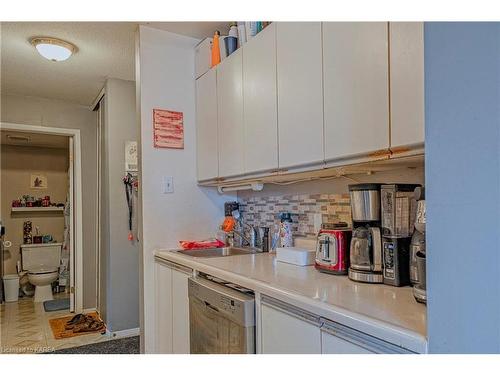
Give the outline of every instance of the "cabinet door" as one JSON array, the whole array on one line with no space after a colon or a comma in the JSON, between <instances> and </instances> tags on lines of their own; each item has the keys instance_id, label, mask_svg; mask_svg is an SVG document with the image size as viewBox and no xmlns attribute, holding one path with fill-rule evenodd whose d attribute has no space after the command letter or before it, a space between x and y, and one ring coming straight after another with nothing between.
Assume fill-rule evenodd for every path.
<instances>
[{"instance_id":1,"label":"cabinet door","mask_svg":"<svg viewBox=\"0 0 500 375\"><path fill-rule=\"evenodd\" d=\"M261 304L261 343L262 353L267 354L321 354L321 342L320 329L318 325L294 315L272 307L266 304Z\"/></svg>"},{"instance_id":2,"label":"cabinet door","mask_svg":"<svg viewBox=\"0 0 500 375\"><path fill-rule=\"evenodd\" d=\"M424 53L423 22L397 22L389 24L390 32L390 66L391 104L391 148L420 145L424 143Z\"/></svg>"},{"instance_id":3,"label":"cabinet door","mask_svg":"<svg viewBox=\"0 0 500 375\"><path fill-rule=\"evenodd\" d=\"M172 270L168 267L159 263L155 263L155 271L156 305L156 352L162 354L172 354Z\"/></svg>"},{"instance_id":4,"label":"cabinet door","mask_svg":"<svg viewBox=\"0 0 500 375\"><path fill-rule=\"evenodd\" d=\"M187 273L173 269L172 272L172 288L173 310L172 316L173 324L172 330L173 342L173 354L190 354L189 310L188 287L188 279L190 275Z\"/></svg>"},{"instance_id":5,"label":"cabinet door","mask_svg":"<svg viewBox=\"0 0 500 375\"><path fill-rule=\"evenodd\" d=\"M244 144L245 158L245 169L246 173L269 171L278 167L277 117L276 74L276 25L272 23L243 46L243 87L244 109L244 128L245 140Z\"/></svg>"},{"instance_id":6,"label":"cabinet door","mask_svg":"<svg viewBox=\"0 0 500 375\"><path fill-rule=\"evenodd\" d=\"M321 338L322 354L372 354L374 353L360 346L354 344L350 342L332 334L322 331L321 334Z\"/></svg>"},{"instance_id":7,"label":"cabinet door","mask_svg":"<svg viewBox=\"0 0 500 375\"><path fill-rule=\"evenodd\" d=\"M279 151L279 168L292 167L320 163L324 160L323 129L323 105L321 23L317 22L280 22L276 24L277 32L277 76Z\"/></svg>"},{"instance_id":8,"label":"cabinet door","mask_svg":"<svg viewBox=\"0 0 500 375\"><path fill-rule=\"evenodd\" d=\"M216 78L216 70L212 69L196 80L196 113L197 135L197 164L198 180L200 181L212 179L218 177L218 162L217 121L217 101Z\"/></svg>"},{"instance_id":9,"label":"cabinet door","mask_svg":"<svg viewBox=\"0 0 500 375\"><path fill-rule=\"evenodd\" d=\"M240 48L220 63L217 67L218 130L219 168L219 177L226 177L240 175L244 173L244 154L243 147L244 143L243 114L243 97L242 74L242 49Z\"/></svg>"},{"instance_id":10,"label":"cabinet door","mask_svg":"<svg viewBox=\"0 0 500 375\"><path fill-rule=\"evenodd\" d=\"M389 125L388 66L388 38L387 23L375 22L340 22L336 23L323 23L323 53L324 87L325 145L325 159L334 160L356 157L365 157L382 150L389 149Z\"/></svg>"}]
</instances>

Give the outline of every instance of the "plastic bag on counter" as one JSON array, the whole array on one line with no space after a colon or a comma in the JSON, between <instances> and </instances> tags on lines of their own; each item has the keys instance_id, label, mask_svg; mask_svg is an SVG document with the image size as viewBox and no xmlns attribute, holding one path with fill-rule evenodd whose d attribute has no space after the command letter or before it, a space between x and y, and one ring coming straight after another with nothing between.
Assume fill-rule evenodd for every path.
<instances>
[{"instance_id":1,"label":"plastic bag on counter","mask_svg":"<svg viewBox=\"0 0 500 375\"><path fill-rule=\"evenodd\" d=\"M225 243L217 239L206 239L208 240L196 241L179 241L180 245L182 249L200 249L213 248L224 247Z\"/></svg>"}]
</instances>

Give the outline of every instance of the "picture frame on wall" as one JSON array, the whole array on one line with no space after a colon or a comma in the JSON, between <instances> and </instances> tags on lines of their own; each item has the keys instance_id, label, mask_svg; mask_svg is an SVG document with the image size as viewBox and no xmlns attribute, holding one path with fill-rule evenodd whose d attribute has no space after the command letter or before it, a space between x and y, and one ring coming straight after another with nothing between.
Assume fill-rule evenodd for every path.
<instances>
[{"instance_id":1,"label":"picture frame on wall","mask_svg":"<svg viewBox=\"0 0 500 375\"><path fill-rule=\"evenodd\" d=\"M183 149L184 147L183 112L159 109L153 109L153 142L155 148L164 148Z\"/></svg>"},{"instance_id":2,"label":"picture frame on wall","mask_svg":"<svg viewBox=\"0 0 500 375\"><path fill-rule=\"evenodd\" d=\"M30 179L30 188L33 189L47 189L48 185L47 176L42 174L31 174Z\"/></svg>"}]
</instances>

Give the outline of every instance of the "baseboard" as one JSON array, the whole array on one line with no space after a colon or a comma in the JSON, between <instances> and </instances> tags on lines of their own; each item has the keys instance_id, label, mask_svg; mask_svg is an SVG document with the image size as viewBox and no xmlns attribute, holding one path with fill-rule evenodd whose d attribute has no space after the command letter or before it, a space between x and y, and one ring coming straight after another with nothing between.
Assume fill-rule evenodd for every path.
<instances>
[{"instance_id":1,"label":"baseboard","mask_svg":"<svg viewBox=\"0 0 500 375\"><path fill-rule=\"evenodd\" d=\"M140 329L138 326L137 328L127 329L128 330L114 331L112 332L106 329L106 333L109 337L114 338L124 338L128 337L137 336L140 334Z\"/></svg>"}]
</instances>

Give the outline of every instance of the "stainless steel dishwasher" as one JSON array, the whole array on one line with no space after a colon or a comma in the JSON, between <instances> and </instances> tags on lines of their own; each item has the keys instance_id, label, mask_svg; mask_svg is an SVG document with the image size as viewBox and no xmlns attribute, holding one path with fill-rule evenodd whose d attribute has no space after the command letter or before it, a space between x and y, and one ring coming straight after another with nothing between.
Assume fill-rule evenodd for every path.
<instances>
[{"instance_id":1,"label":"stainless steel dishwasher","mask_svg":"<svg viewBox=\"0 0 500 375\"><path fill-rule=\"evenodd\" d=\"M253 292L229 283L212 281L204 278L189 278L188 283L190 332L190 354L250 354L255 353L255 301Z\"/></svg>"}]
</instances>

